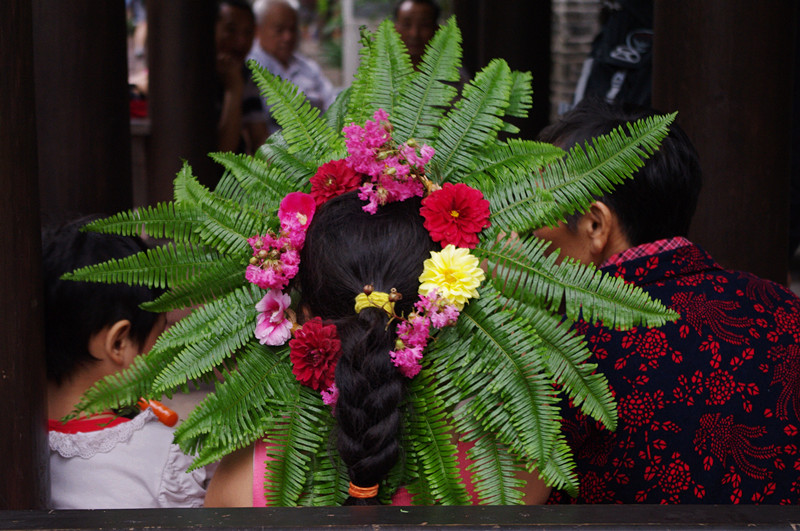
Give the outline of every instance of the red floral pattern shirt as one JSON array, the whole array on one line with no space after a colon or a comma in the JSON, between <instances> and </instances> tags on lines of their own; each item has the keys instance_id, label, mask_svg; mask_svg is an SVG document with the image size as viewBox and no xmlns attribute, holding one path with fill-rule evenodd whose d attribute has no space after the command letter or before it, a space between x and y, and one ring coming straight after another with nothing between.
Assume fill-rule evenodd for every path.
<instances>
[{"instance_id":1,"label":"red floral pattern shirt","mask_svg":"<svg viewBox=\"0 0 800 531\"><path fill-rule=\"evenodd\" d=\"M800 428L800 300L784 287L746 273L724 270L706 253L694 244L665 240L655 247L656 252L613 263L603 270L635 284L681 314L679 321L654 329L639 327L628 331L609 330L582 322L575 327L584 334L599 370L605 374L618 403L618 428L613 433L571 406L564 409L563 431L574 451L580 483L580 496L576 499L555 490L548 503L754 503L795 504L800 502L800 456L797 433Z\"/></svg>"}]
</instances>

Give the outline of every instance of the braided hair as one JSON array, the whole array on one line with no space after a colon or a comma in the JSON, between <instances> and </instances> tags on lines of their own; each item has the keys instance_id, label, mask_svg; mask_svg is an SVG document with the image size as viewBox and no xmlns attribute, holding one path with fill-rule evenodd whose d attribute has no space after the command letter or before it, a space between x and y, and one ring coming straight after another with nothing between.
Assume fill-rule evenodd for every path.
<instances>
[{"instance_id":1,"label":"braided hair","mask_svg":"<svg viewBox=\"0 0 800 531\"><path fill-rule=\"evenodd\" d=\"M348 470L351 483L363 487L380 484L400 457L399 427L402 423L400 407L405 391L406 379L392 363L388 352L394 349L396 322L381 308L369 307L355 314L355 299L367 284L386 294L394 287L404 297L395 303L395 315L409 315L416 300L423 263L437 247L424 227L418 198L383 205L374 215L362 211L363 204L354 191L329 200L316 213L307 235L298 276L302 295L301 302L312 314L336 325L341 342L342 354L336 368L335 379L339 393L336 409L337 430L336 441L339 453ZM378 505L377 497L364 499L349 497L345 505Z\"/></svg>"}]
</instances>

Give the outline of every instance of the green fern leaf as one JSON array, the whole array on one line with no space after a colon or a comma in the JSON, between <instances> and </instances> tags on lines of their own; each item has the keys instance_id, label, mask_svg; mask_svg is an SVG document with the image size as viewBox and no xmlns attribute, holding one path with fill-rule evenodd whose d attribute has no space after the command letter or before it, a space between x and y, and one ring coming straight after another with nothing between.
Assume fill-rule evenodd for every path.
<instances>
[{"instance_id":1,"label":"green fern leaf","mask_svg":"<svg viewBox=\"0 0 800 531\"><path fill-rule=\"evenodd\" d=\"M335 131L331 130L320 116L319 110L311 105L295 85L274 75L251 59L248 63L253 73L253 77L270 106L270 112L281 128L281 133L285 142L290 146L289 152L303 152L311 159L324 159L326 153L340 149L344 144L343 138Z\"/></svg>"},{"instance_id":2,"label":"green fern leaf","mask_svg":"<svg viewBox=\"0 0 800 531\"><path fill-rule=\"evenodd\" d=\"M455 82L459 80L458 68L461 62L461 35L453 17L437 31L421 59L419 71L412 76L409 84L403 91L398 93L397 111L392 117L395 137L403 141L412 137L421 143L433 144L438 133L438 125L444 113L458 93L456 88L444 82Z\"/></svg>"},{"instance_id":3,"label":"green fern leaf","mask_svg":"<svg viewBox=\"0 0 800 531\"><path fill-rule=\"evenodd\" d=\"M570 327L569 323L539 307L520 304L501 296L501 303L507 307L516 306L515 313L527 322L537 331L542 343L542 359L554 382L560 385L576 406L580 406L586 414L601 422L611 431L616 430L617 420L617 409L606 379L603 375L595 372L597 364L585 362L591 354L581 337Z\"/></svg>"},{"instance_id":4,"label":"green fern leaf","mask_svg":"<svg viewBox=\"0 0 800 531\"><path fill-rule=\"evenodd\" d=\"M678 314L650 297L640 289L620 278L604 275L592 265L585 265L571 259L565 259L560 264L556 263L557 253L546 254L548 243L531 235L515 240L497 240L475 248L475 255L488 259L493 284L505 294L528 304L548 307L551 312L558 313L563 303L565 315L574 322L582 318L588 322L602 321L606 326L626 329L636 325L659 326L678 318Z\"/></svg>"},{"instance_id":5,"label":"green fern leaf","mask_svg":"<svg viewBox=\"0 0 800 531\"><path fill-rule=\"evenodd\" d=\"M160 203L154 206L146 206L113 215L109 217L93 221L84 226L82 230L97 232L107 234L117 234L125 236L139 236L146 234L154 238L171 238L177 241L199 243L199 237L194 233L193 228L202 218L202 214L196 209L186 206L182 207L170 202L168 203Z\"/></svg>"},{"instance_id":6,"label":"green fern leaf","mask_svg":"<svg viewBox=\"0 0 800 531\"><path fill-rule=\"evenodd\" d=\"M266 494L267 506L295 506L302 495L307 483L306 478L313 457L326 447L326 440L322 434L327 433L325 429L330 412L322 403L320 396L309 388L297 385L293 388L295 393L292 401L288 403L280 419L275 419L274 425L267 431L265 438L273 445L267 451L270 460L266 463L266 472L265 483L270 489Z\"/></svg>"},{"instance_id":7,"label":"green fern leaf","mask_svg":"<svg viewBox=\"0 0 800 531\"><path fill-rule=\"evenodd\" d=\"M412 414L407 425L412 441L411 453L407 458L417 460L419 469L426 479L426 490L439 504L450 505L465 505L469 503L469 495L460 480L460 474L456 458L457 452L456 448L450 441L451 427L447 420L447 411L436 395L434 382L431 373L423 371L411 381L408 395ZM412 495L419 493L412 490Z\"/></svg>"},{"instance_id":8,"label":"green fern leaf","mask_svg":"<svg viewBox=\"0 0 800 531\"><path fill-rule=\"evenodd\" d=\"M471 172L454 176L453 182L464 182L481 190L485 198L492 202L494 188L493 183L506 178L509 173L518 176L528 178L535 170L564 156L564 151L557 147L550 144L512 138L505 143L499 142L491 146L476 157L476 165Z\"/></svg>"},{"instance_id":9,"label":"green fern leaf","mask_svg":"<svg viewBox=\"0 0 800 531\"><path fill-rule=\"evenodd\" d=\"M195 379L211 371L234 352L252 338L256 314L255 305L260 297L259 290L252 286L245 286L195 311L185 326L180 329L186 339L186 345L182 352L158 374L153 383L153 393L160 394L177 387L187 379ZM172 345L176 338L170 333L163 346ZM190 328L194 322L202 323L200 331L195 327ZM158 342L152 349L160 348Z\"/></svg>"},{"instance_id":10,"label":"green fern leaf","mask_svg":"<svg viewBox=\"0 0 800 531\"><path fill-rule=\"evenodd\" d=\"M504 126L502 118L508 105L512 82L511 72L504 60L494 59L464 87L463 96L441 122L441 128L435 147L436 153L432 161L443 181L449 181L452 174L469 173L472 169L474 154L496 139L497 132Z\"/></svg>"}]
</instances>

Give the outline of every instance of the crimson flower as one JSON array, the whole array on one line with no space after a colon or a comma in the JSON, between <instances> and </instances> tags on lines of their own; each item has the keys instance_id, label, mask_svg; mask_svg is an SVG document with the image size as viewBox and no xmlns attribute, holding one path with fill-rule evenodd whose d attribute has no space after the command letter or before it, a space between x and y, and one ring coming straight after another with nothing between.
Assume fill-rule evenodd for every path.
<instances>
[{"instance_id":1,"label":"crimson flower","mask_svg":"<svg viewBox=\"0 0 800 531\"><path fill-rule=\"evenodd\" d=\"M354 190L360 186L362 181L361 174L353 170L347 163L345 159L341 159L328 162L319 167L316 174L311 179L311 194L318 206L330 199L349 191Z\"/></svg>"},{"instance_id":2,"label":"crimson flower","mask_svg":"<svg viewBox=\"0 0 800 531\"><path fill-rule=\"evenodd\" d=\"M445 183L441 189L433 192L424 199L420 211L421 215L425 218L424 225L429 232L433 240L439 242L444 246L451 244L457 247L475 248L479 240L478 234L482 230L490 226L489 217L490 213L488 201L484 199L481 192L462 183L455 184Z\"/></svg>"},{"instance_id":3,"label":"crimson flower","mask_svg":"<svg viewBox=\"0 0 800 531\"><path fill-rule=\"evenodd\" d=\"M295 338L289 341L292 372L300 383L318 391L329 389L334 382L335 368L341 353L341 345L335 325L324 325L318 316L306 322L296 333Z\"/></svg>"}]
</instances>

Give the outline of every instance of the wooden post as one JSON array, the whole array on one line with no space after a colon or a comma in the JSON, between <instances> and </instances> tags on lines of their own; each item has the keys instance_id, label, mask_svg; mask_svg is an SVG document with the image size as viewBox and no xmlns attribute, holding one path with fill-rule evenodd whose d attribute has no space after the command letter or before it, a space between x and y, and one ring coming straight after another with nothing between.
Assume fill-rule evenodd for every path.
<instances>
[{"instance_id":1,"label":"wooden post","mask_svg":"<svg viewBox=\"0 0 800 531\"><path fill-rule=\"evenodd\" d=\"M549 93L551 60L550 56L551 12L550 1L528 1L500 2L489 0L454 0L453 7L462 33L464 54L463 64L472 76L494 58L504 58L512 70L529 71L533 74L533 106L526 120L511 120L521 129L520 136L524 138L533 138L549 122L550 108Z\"/></svg>"},{"instance_id":2,"label":"wooden post","mask_svg":"<svg viewBox=\"0 0 800 531\"><path fill-rule=\"evenodd\" d=\"M0 126L0 231L0 272L3 280L0 284L0 400L0 427L0 454L5 462L0 477L0 510L17 509L45 509L49 497L48 454L45 421L46 417L45 376L41 274L41 253L37 173L36 119L34 93L32 9L29 0L8 0L0 3Z\"/></svg>"},{"instance_id":3,"label":"wooden post","mask_svg":"<svg viewBox=\"0 0 800 531\"><path fill-rule=\"evenodd\" d=\"M653 106L663 111L679 111L678 122L692 139L699 153L705 180L690 236L694 241L708 250L723 266L752 272L760 276L785 284L787 279L790 137L793 62L792 57L796 2L769 0L754 2L747 0L656 0L654 6L654 63Z\"/></svg>"},{"instance_id":4,"label":"wooden post","mask_svg":"<svg viewBox=\"0 0 800 531\"><path fill-rule=\"evenodd\" d=\"M35 76L42 218L45 223L54 223L93 213L111 214L132 207L131 161L127 75L127 58L124 2L101 0L34 0L33 8L34 62Z\"/></svg>"},{"instance_id":5,"label":"wooden post","mask_svg":"<svg viewBox=\"0 0 800 531\"><path fill-rule=\"evenodd\" d=\"M149 87L149 111L151 119L151 132L148 168L147 195L150 203L171 200L173 196L173 181L184 160L188 161L201 183L213 188L221 174L220 168L206 154L216 150L216 115L214 107L214 88L215 72L213 32L217 6L213 0L158 0L147 2Z\"/></svg>"}]
</instances>

